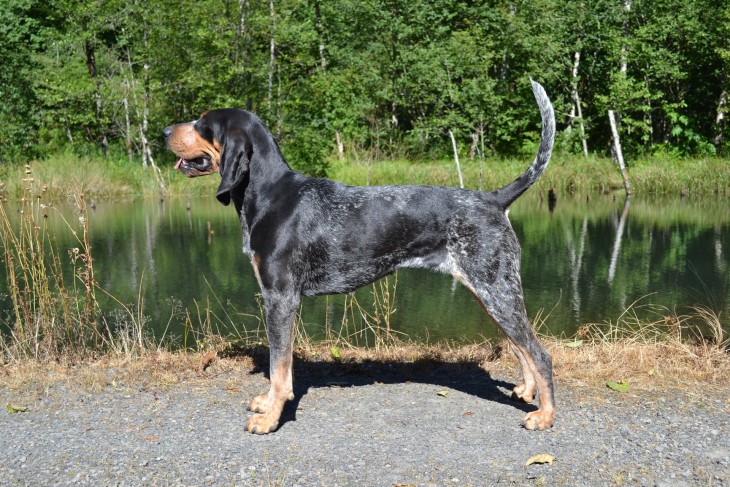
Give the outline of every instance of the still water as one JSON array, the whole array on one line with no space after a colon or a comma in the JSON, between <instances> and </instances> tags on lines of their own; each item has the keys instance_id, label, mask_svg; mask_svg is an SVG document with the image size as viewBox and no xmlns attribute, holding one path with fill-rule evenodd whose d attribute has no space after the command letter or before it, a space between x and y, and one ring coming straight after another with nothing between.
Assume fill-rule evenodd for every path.
<instances>
[{"instance_id":1,"label":"still water","mask_svg":"<svg viewBox=\"0 0 730 487\"><path fill-rule=\"evenodd\" d=\"M622 197L597 196L558 200L553 209L536 191L520 199L510 210L510 219L522 245L522 279L529 316L544 319L544 325L551 333L571 335L581 324L614 321L630 306L641 319L656 320L670 312L684 313L693 305L707 306L720 313L726 330L730 313L730 206L725 199L647 199L635 195L627 205ZM209 308L211 320L224 333L261 326L258 287L247 257L242 252L241 234L234 208L221 206L212 198L196 200L100 202L88 213L96 278L100 286L122 303L137 306L141 295L148 326L155 334L182 335L187 310L195 324ZM419 340L477 340L497 336L496 330L466 289L449 276L421 270L400 269L395 290L393 276L389 282L394 311L390 320L391 327ZM310 335L321 336L325 326L338 327L344 312L344 297L304 298L300 315ZM73 221L73 210L59 207L48 212L48 220L55 229L60 255L65 256L74 244L60 214ZM373 304L372 286L357 292L357 300L365 309ZM121 306L99 293L105 314ZM8 301L0 301L7 311Z\"/></svg>"}]
</instances>

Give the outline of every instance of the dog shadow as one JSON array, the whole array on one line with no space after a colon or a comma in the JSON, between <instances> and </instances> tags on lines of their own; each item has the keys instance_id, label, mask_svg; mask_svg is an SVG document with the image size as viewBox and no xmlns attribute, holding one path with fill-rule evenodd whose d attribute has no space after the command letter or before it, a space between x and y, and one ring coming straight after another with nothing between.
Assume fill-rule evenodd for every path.
<instances>
[{"instance_id":1,"label":"dog shadow","mask_svg":"<svg viewBox=\"0 0 730 487\"><path fill-rule=\"evenodd\" d=\"M452 363L429 359L418 360L413 362L379 361L364 360L357 362L329 362L301 359L295 357L293 367L295 399L286 403L279 423L280 427L290 421L295 421L300 400L312 389L327 387L357 387L378 384L393 384L416 383L429 384L462 392L486 400L508 405L527 413L538 409L535 405L512 399L511 392L516 384L493 377L475 362ZM269 360L267 349L252 350L239 350L235 355L251 357L254 365L250 375L262 373L268 378Z\"/></svg>"}]
</instances>

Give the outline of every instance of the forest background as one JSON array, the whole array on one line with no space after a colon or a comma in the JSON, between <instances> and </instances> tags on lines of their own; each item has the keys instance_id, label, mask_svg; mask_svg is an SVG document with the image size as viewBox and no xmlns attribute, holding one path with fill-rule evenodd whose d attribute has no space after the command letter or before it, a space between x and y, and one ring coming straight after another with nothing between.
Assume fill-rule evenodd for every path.
<instances>
[{"instance_id":1,"label":"forest background","mask_svg":"<svg viewBox=\"0 0 730 487\"><path fill-rule=\"evenodd\" d=\"M624 153L680 162L688 156L726 156L730 150L730 128L726 122L730 76L730 0L540 0L510 1L412 0L160 0L2 0L0 7L0 164L12 165L61 153L97 158L118 165L153 165L164 149L159 133L171 123L196 119L202 111L217 107L240 107L256 111L279 139L284 153L294 166L310 174L326 174L329 163L340 158L379 160L391 158L418 160L451 156L451 130L464 156L513 156L534 151L523 142L539 138L539 119L529 85L530 76L544 85L554 102L559 125L558 148L562 153L610 155L612 146L608 110L616 111Z\"/></svg>"}]
</instances>

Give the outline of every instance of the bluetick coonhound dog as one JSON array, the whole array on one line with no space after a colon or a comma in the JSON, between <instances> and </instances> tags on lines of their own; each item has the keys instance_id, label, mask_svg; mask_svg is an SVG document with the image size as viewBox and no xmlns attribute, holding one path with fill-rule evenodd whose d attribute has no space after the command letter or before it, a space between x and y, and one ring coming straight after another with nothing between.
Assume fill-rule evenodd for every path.
<instances>
[{"instance_id":1,"label":"bluetick coonhound dog","mask_svg":"<svg viewBox=\"0 0 730 487\"><path fill-rule=\"evenodd\" d=\"M525 311L520 275L520 246L507 217L507 208L538 179L550 160L554 139L555 125L553 108L541 85L533 81L532 86L542 117L541 140L536 158L524 174L503 188L490 192L441 187L413 186L352 187L326 179L307 177L289 168L272 134L254 113L237 109L218 109L205 112L195 121L166 127L162 132L168 148L180 158L174 167L190 178L220 172L221 180L216 197L224 206L233 201L243 230L244 251L250 256L264 299L266 327L270 345L270 391L253 399L249 408L256 413L247 424L247 431L263 435L277 429L285 401L293 399L292 372L293 326L302 296L349 293L402 267L421 267L451 274L471 291L486 313L505 332L520 363L524 382L514 388L513 397L530 403L538 390L540 407L523 418L526 429L546 430L552 426L555 416L551 358L536 337Z\"/></svg>"}]
</instances>

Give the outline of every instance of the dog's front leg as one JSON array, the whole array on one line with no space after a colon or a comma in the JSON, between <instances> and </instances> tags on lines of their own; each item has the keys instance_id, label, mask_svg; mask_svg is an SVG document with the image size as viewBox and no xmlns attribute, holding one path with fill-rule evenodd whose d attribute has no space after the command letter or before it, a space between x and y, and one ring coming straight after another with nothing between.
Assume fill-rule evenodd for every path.
<instances>
[{"instance_id":1,"label":"dog's front leg","mask_svg":"<svg viewBox=\"0 0 730 487\"><path fill-rule=\"evenodd\" d=\"M256 413L247 424L247 430L252 433L265 434L272 432L278 427L281 414L286 401L294 399L292 373L292 345L295 316L299 306L300 296L294 293L264 292L264 299L266 311L266 325L270 350L270 378L271 386L267 395L256 396L248 408Z\"/></svg>"}]
</instances>

